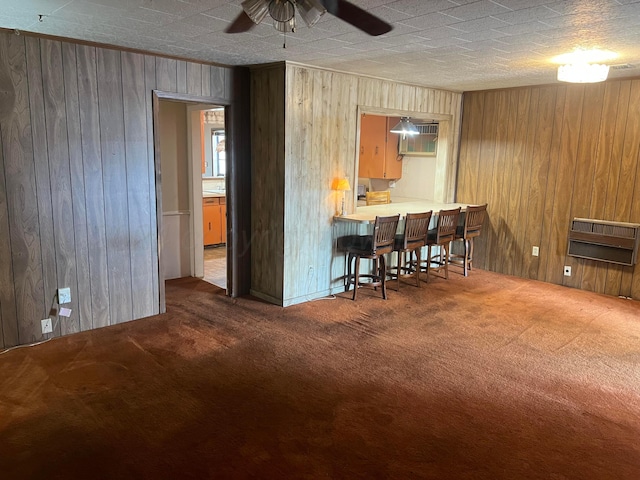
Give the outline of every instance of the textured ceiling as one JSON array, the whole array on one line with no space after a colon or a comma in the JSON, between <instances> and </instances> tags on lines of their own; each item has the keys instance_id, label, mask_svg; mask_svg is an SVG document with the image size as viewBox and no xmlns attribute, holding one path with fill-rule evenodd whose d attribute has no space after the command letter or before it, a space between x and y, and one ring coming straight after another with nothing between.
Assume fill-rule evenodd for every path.
<instances>
[{"instance_id":1,"label":"textured ceiling","mask_svg":"<svg viewBox=\"0 0 640 480\"><path fill-rule=\"evenodd\" d=\"M608 63L632 67L612 69L609 77L636 76L640 74L640 9L640 3L632 0L353 0L354 3L391 23L394 29L384 36L371 37L327 13L314 27L308 28L298 16L296 32L284 37L273 28L267 18L248 33L227 34L223 31L241 11L240 0L2 0L0 10L0 27L107 44L228 65L251 65L285 60L342 71L369 75L404 82L459 91L554 83L557 69L550 58L578 47L598 47L616 51L620 57Z\"/></svg>"}]
</instances>

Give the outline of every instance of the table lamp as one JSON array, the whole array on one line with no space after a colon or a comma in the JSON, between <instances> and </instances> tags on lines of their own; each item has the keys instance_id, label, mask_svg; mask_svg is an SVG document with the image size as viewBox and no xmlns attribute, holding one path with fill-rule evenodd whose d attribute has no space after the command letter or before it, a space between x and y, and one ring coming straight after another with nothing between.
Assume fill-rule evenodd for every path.
<instances>
[{"instance_id":1,"label":"table lamp","mask_svg":"<svg viewBox=\"0 0 640 480\"><path fill-rule=\"evenodd\" d=\"M345 205L345 192L351 190L348 178L334 178L332 185L332 190L338 191L342 191L342 199L341 216L346 216Z\"/></svg>"}]
</instances>

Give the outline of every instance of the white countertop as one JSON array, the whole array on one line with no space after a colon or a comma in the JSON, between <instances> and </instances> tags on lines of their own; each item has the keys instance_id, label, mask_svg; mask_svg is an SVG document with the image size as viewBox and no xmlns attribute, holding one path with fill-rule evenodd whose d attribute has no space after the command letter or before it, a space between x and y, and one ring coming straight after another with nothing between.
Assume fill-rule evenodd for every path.
<instances>
[{"instance_id":1,"label":"white countertop","mask_svg":"<svg viewBox=\"0 0 640 480\"><path fill-rule=\"evenodd\" d=\"M210 191L204 190L203 193L203 198L214 198L218 197L219 198L226 197L226 192L224 191Z\"/></svg>"},{"instance_id":2,"label":"white countertop","mask_svg":"<svg viewBox=\"0 0 640 480\"><path fill-rule=\"evenodd\" d=\"M403 217L408 213L418 213L425 212L430 210L435 214L441 210L452 209L460 207L464 211L469 204L457 203L442 203L429 200L418 200L412 199L412 201L404 202L394 202L389 204L358 207L356 213L343 216L334 216L335 221L345 222L368 223L373 223L376 216L387 216L399 214Z\"/></svg>"}]
</instances>

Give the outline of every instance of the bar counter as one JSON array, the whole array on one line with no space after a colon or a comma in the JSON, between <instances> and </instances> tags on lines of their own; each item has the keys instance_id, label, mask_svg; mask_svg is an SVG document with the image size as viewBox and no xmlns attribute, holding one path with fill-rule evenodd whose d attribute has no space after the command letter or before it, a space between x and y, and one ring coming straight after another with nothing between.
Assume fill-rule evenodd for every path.
<instances>
[{"instance_id":1,"label":"bar counter","mask_svg":"<svg viewBox=\"0 0 640 480\"><path fill-rule=\"evenodd\" d=\"M339 222L349 222L365 224L374 223L376 216L387 216L399 214L403 217L408 213L418 213L432 211L434 216L441 210L455 209L461 207L463 213L469 204L457 203L443 203L427 200L414 200L402 202L393 202L389 204L365 206L357 207L356 213L343 216L338 215L334 216L334 221Z\"/></svg>"}]
</instances>

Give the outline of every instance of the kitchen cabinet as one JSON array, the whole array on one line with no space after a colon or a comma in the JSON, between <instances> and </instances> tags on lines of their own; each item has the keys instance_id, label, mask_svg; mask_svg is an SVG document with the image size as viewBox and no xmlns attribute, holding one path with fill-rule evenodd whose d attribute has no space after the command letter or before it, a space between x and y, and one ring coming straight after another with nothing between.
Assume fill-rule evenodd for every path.
<instances>
[{"instance_id":1,"label":"kitchen cabinet","mask_svg":"<svg viewBox=\"0 0 640 480\"><path fill-rule=\"evenodd\" d=\"M402 158L398 153L399 135L388 131L399 122L401 118L362 114L360 128L359 171L359 177L365 178L388 179L399 179L402 175Z\"/></svg>"},{"instance_id":2,"label":"kitchen cabinet","mask_svg":"<svg viewBox=\"0 0 640 480\"><path fill-rule=\"evenodd\" d=\"M223 197L208 197L203 199L203 235L204 245L213 245L226 243L226 199Z\"/></svg>"}]
</instances>

